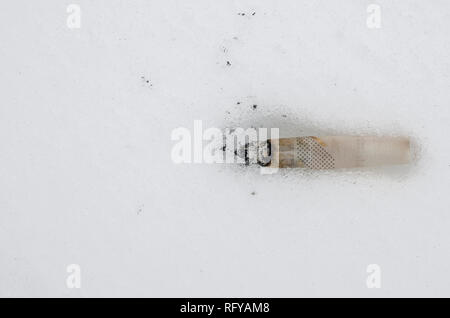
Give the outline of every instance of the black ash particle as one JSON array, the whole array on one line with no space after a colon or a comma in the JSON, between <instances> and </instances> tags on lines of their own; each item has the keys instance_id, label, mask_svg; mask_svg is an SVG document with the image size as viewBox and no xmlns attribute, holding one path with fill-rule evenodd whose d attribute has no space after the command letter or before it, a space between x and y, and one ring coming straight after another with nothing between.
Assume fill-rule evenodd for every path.
<instances>
[{"instance_id":1,"label":"black ash particle","mask_svg":"<svg viewBox=\"0 0 450 318\"><path fill-rule=\"evenodd\" d=\"M141 78L142 82L148 86L152 87L154 85L150 82L151 81L144 76L141 76Z\"/></svg>"},{"instance_id":2,"label":"black ash particle","mask_svg":"<svg viewBox=\"0 0 450 318\"><path fill-rule=\"evenodd\" d=\"M231 66L231 65L230 61L227 61L226 64L227 66Z\"/></svg>"},{"instance_id":3,"label":"black ash particle","mask_svg":"<svg viewBox=\"0 0 450 318\"><path fill-rule=\"evenodd\" d=\"M253 110L256 110L258 106L259 105L253 104L255 105L252 105Z\"/></svg>"}]
</instances>

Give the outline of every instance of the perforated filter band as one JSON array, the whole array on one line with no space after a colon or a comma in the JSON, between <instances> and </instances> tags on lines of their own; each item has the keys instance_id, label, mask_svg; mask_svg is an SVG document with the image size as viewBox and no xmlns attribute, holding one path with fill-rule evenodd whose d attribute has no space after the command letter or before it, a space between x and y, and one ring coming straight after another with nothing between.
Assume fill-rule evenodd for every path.
<instances>
[{"instance_id":1,"label":"perforated filter band","mask_svg":"<svg viewBox=\"0 0 450 318\"><path fill-rule=\"evenodd\" d=\"M302 137L296 138L295 151L295 158L304 165L302 166L312 169L333 169L335 166L335 161L332 155L328 153L326 149L319 143L315 137Z\"/></svg>"}]
</instances>

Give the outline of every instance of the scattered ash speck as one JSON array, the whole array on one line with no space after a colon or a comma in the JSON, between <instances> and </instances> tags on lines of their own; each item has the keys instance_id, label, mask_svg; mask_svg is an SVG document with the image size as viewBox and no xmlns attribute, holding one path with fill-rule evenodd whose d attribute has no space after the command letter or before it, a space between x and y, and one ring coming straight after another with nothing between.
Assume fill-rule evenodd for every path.
<instances>
[{"instance_id":1,"label":"scattered ash speck","mask_svg":"<svg viewBox=\"0 0 450 318\"><path fill-rule=\"evenodd\" d=\"M256 195L256 192L254 191L250 193L252 194L250 195Z\"/></svg>"},{"instance_id":2,"label":"scattered ash speck","mask_svg":"<svg viewBox=\"0 0 450 318\"><path fill-rule=\"evenodd\" d=\"M252 107L253 110L256 110L258 106L259 105L253 104Z\"/></svg>"},{"instance_id":3,"label":"scattered ash speck","mask_svg":"<svg viewBox=\"0 0 450 318\"><path fill-rule=\"evenodd\" d=\"M144 76L141 76L141 80L143 84L147 86L151 87L154 85L150 82L151 81Z\"/></svg>"},{"instance_id":4,"label":"scattered ash speck","mask_svg":"<svg viewBox=\"0 0 450 318\"><path fill-rule=\"evenodd\" d=\"M226 64L227 66L231 66L231 65L230 61L227 61Z\"/></svg>"},{"instance_id":5,"label":"scattered ash speck","mask_svg":"<svg viewBox=\"0 0 450 318\"><path fill-rule=\"evenodd\" d=\"M236 104L239 105L242 103L238 101Z\"/></svg>"},{"instance_id":6,"label":"scattered ash speck","mask_svg":"<svg viewBox=\"0 0 450 318\"><path fill-rule=\"evenodd\" d=\"M240 13L237 13L237 15L242 16L246 16L246 13L242 12L238 12ZM254 16L256 15L256 12L251 12L253 13L249 13L249 15Z\"/></svg>"}]
</instances>

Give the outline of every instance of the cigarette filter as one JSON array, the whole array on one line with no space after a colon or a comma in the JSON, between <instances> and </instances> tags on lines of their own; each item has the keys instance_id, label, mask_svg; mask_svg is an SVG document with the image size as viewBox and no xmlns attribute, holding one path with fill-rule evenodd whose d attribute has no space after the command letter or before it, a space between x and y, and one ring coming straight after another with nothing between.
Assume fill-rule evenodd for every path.
<instances>
[{"instance_id":1,"label":"cigarette filter","mask_svg":"<svg viewBox=\"0 0 450 318\"><path fill-rule=\"evenodd\" d=\"M410 143L409 138L405 137L352 136L327 136L321 137L307 136L290 138L272 139L263 143L259 143L255 152L259 154L258 159L258 163L264 166L280 168L336 169L343 168L366 167L406 164L410 162ZM247 144L244 153L248 163L248 155L251 150Z\"/></svg>"}]
</instances>

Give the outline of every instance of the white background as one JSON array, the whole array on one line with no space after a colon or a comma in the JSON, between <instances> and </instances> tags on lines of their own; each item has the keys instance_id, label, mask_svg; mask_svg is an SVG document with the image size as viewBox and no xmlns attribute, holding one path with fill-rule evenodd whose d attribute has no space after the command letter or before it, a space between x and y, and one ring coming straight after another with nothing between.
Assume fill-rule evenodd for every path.
<instances>
[{"instance_id":1,"label":"white background","mask_svg":"<svg viewBox=\"0 0 450 318\"><path fill-rule=\"evenodd\" d=\"M449 208L450 146L448 140L450 89L450 1L376 1L381 7L381 29L371 29L366 26L368 1L275 1L172 1L103 0L74 2L81 6L81 29L71 29L66 26L68 1L4 1L0 2L0 296L48 296L71 297L108 296L246 297L355 296L450 296L450 221ZM284 135L301 135L309 132L410 135L413 139L416 158L411 167L327 172L284 171L270 176L260 175L257 169L201 164L173 164L171 132L179 126L192 130L195 119L203 120L204 127L222 127L248 124L278 126ZM68 264L81 265L81 289L68 289L66 283ZM378 264L381 268L381 289L367 289L367 265Z\"/></svg>"}]
</instances>

